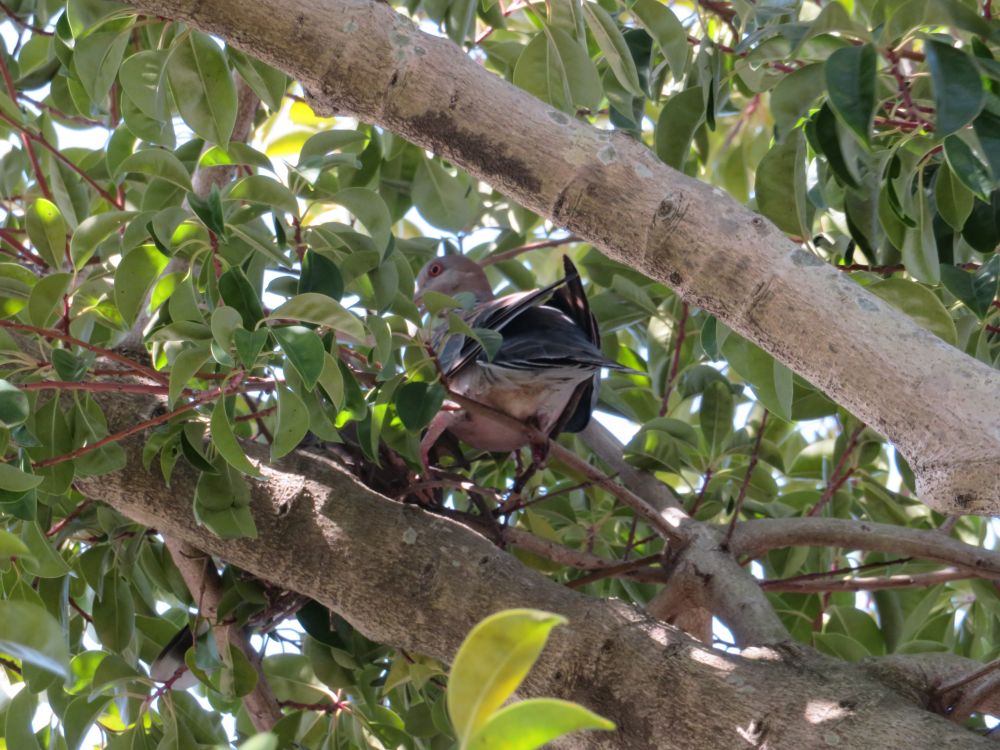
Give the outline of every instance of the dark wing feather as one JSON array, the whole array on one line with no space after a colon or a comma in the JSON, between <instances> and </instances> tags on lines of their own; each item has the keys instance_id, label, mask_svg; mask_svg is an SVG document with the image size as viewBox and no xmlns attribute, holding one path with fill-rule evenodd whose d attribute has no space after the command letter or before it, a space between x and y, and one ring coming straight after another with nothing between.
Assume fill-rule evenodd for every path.
<instances>
[{"instance_id":1,"label":"dark wing feather","mask_svg":"<svg viewBox=\"0 0 1000 750\"><path fill-rule=\"evenodd\" d=\"M594 347L600 349L600 335L597 320L591 311L578 271L567 255L563 259L566 278L566 284L555 292L549 304L559 309L576 322ZM599 374L595 373L594 377L578 385L552 431L553 437L563 431L573 433L579 432L586 428L597 402Z\"/></svg>"}]
</instances>

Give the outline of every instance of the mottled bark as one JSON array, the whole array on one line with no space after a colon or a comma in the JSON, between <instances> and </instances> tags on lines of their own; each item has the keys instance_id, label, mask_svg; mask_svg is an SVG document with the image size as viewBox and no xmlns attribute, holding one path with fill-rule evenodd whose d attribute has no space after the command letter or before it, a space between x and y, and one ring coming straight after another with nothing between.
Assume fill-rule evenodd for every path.
<instances>
[{"instance_id":1,"label":"mottled bark","mask_svg":"<svg viewBox=\"0 0 1000 750\"><path fill-rule=\"evenodd\" d=\"M688 302L706 309L815 384L893 442L907 458L917 478L922 501L946 513L1000 513L1000 379L999 373L948 345L810 253L789 242L777 228L721 191L664 166L645 146L622 134L599 130L552 108L485 70L450 41L423 33L388 5L370 0L265 0L253 3L225 0L129 0L140 11L180 19L212 33L289 73L304 85L315 108L321 113L344 112L385 127L449 159L524 205L600 247L605 253L678 290Z\"/></svg>"}]
</instances>

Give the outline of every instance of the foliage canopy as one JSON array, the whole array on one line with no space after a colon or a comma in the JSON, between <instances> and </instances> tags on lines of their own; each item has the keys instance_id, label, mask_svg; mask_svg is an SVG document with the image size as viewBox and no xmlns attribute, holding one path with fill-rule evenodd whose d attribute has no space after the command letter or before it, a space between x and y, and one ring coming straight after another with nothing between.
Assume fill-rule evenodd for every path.
<instances>
[{"instance_id":1,"label":"foliage canopy","mask_svg":"<svg viewBox=\"0 0 1000 750\"><path fill-rule=\"evenodd\" d=\"M317 118L287 75L196 29L103 0L15 0L6 4L0 64L0 376L0 651L8 685L26 683L1 709L8 748L77 747L95 726L109 748L228 746L232 729L185 691L166 692L148 677L147 666L199 602L156 535L100 503L81 483L126 468L124 441L141 432L145 467L168 483L177 469L199 472L191 513L221 538L254 537L251 489L261 470L246 448L256 442L275 461L299 448L309 432L376 490L411 501L422 431L445 397L414 300L414 271L441 249L483 260L497 289L525 290L558 278L560 252L570 253L584 272L606 353L641 374L613 373L602 382L600 408L632 424L624 458L669 485L692 518L724 527L729 521L813 516L890 524L904 531L939 529L974 548L996 546L986 518L944 518L919 503L910 469L880 436L767 353L673 293L552 225L466 173L390 132L345 118ZM544 4L482 0L410 0L397 6L427 30L446 35L491 71L569 115L641 140L665 163L744 200L806 248L971 357L995 367L1000 357L1000 256L1000 29L988 0L785 1L553 0ZM448 747L453 741L439 663L369 641L346 621L221 562L221 616L270 632L263 671L285 714L271 736L248 740L240 747ZM756 575L791 636L841 659L942 651L983 661L996 658L998 594L989 574L944 555L902 555L891 543L867 548L848 535L842 543L775 544L756 555ZM508 546L523 562L591 595L648 605L666 581L664 538L649 523L572 465L553 457L517 498L504 495L518 467L512 457L488 456L452 465L431 488L454 518L480 513L480 529L497 530L494 509L524 537ZM245 655L201 639L187 657L210 707L235 718L241 741L255 733L241 702L259 679ZM149 412L109 426L107 405L117 392L148 395ZM565 435L561 443L600 466L584 439ZM35 730L40 699L54 718ZM281 627L295 609L300 628Z\"/></svg>"}]
</instances>

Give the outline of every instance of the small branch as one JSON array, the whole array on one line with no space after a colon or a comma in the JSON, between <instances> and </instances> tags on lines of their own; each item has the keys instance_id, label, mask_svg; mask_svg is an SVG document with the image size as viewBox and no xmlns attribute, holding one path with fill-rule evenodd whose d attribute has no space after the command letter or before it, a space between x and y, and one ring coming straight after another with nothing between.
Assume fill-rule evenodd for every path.
<instances>
[{"instance_id":1,"label":"small branch","mask_svg":"<svg viewBox=\"0 0 1000 750\"><path fill-rule=\"evenodd\" d=\"M12 236L12 231L8 228L0 228L0 237L9 244L14 247L17 253L32 263L43 268L48 267L48 263L41 257L20 243L17 239Z\"/></svg>"},{"instance_id":2,"label":"small branch","mask_svg":"<svg viewBox=\"0 0 1000 750\"><path fill-rule=\"evenodd\" d=\"M349 710L349 703L346 701L335 701L331 703L302 703L290 700L278 701L277 705L283 708L287 707L302 710L309 710L322 712L330 714L339 712L343 710Z\"/></svg>"},{"instance_id":3,"label":"small branch","mask_svg":"<svg viewBox=\"0 0 1000 750\"><path fill-rule=\"evenodd\" d=\"M230 646L241 650L257 672L257 683L253 690L242 699L245 707L255 728L260 732L268 731L281 719L281 710L269 687L261 665L260 655L251 647L241 627L235 624L219 624L218 610L222 599L222 582L211 557L184 543L167 536L165 543L189 590L195 598L200 612L212 626L220 654L225 654Z\"/></svg>"},{"instance_id":4,"label":"small branch","mask_svg":"<svg viewBox=\"0 0 1000 750\"><path fill-rule=\"evenodd\" d=\"M33 33L45 36L52 36L54 33L43 28L30 24L21 18L8 6L4 3L0 1L0 10L18 25L25 29L32 31Z\"/></svg>"},{"instance_id":5,"label":"small branch","mask_svg":"<svg viewBox=\"0 0 1000 750\"><path fill-rule=\"evenodd\" d=\"M135 424L131 426L88 445L83 446L69 453L35 462L31 465L36 469L58 464L80 457L106 445L120 441L127 437L167 421L178 415L191 410L202 404L234 391L236 383L225 388L221 387L200 394L189 402L170 411Z\"/></svg>"},{"instance_id":6,"label":"small branch","mask_svg":"<svg viewBox=\"0 0 1000 750\"><path fill-rule=\"evenodd\" d=\"M62 519L51 527L45 534L46 538L51 538L61 531L71 522L82 514L94 501L90 498L86 498L80 503L68 514Z\"/></svg>"},{"instance_id":7,"label":"small branch","mask_svg":"<svg viewBox=\"0 0 1000 750\"><path fill-rule=\"evenodd\" d=\"M16 385L20 390L27 391L58 390L93 392L148 393L146 394L165 395L169 392L166 385L159 385L135 383L121 383L74 381L37 381L28 383L20 383Z\"/></svg>"},{"instance_id":8,"label":"small branch","mask_svg":"<svg viewBox=\"0 0 1000 750\"><path fill-rule=\"evenodd\" d=\"M528 252L540 249L560 246L562 245L581 242L581 238L573 235L563 238L545 240L527 244L505 251L487 257L481 261L480 266L486 266L510 260Z\"/></svg>"},{"instance_id":9,"label":"small branch","mask_svg":"<svg viewBox=\"0 0 1000 750\"><path fill-rule=\"evenodd\" d=\"M50 340L59 340L96 353L106 358L125 365L132 371L166 385L169 381L169 376L137 362L112 350L90 344L58 330L42 328L7 320L0 320L0 328L4 328L36 334Z\"/></svg>"},{"instance_id":10,"label":"small branch","mask_svg":"<svg viewBox=\"0 0 1000 750\"><path fill-rule=\"evenodd\" d=\"M550 455L568 466L571 470L575 471L609 492L647 521L661 536L676 543L683 541L684 537L664 516L640 497L625 487L615 482L599 469L591 465L537 429L528 426L509 416L449 390L448 398L457 403L464 409L487 417L504 426L520 431L531 442L541 444L548 442Z\"/></svg>"},{"instance_id":11,"label":"small branch","mask_svg":"<svg viewBox=\"0 0 1000 750\"><path fill-rule=\"evenodd\" d=\"M32 166L40 191L45 198L51 201L52 195L38 160L37 155L32 145L30 135L23 125L4 115L0 115L18 130L27 155ZM4 56L0 54L0 68L11 102L16 102L17 92Z\"/></svg>"},{"instance_id":12,"label":"small branch","mask_svg":"<svg viewBox=\"0 0 1000 750\"><path fill-rule=\"evenodd\" d=\"M93 620L92 616L80 607L73 597L68 597L68 602L71 607L89 624L93 624Z\"/></svg>"},{"instance_id":13,"label":"small branch","mask_svg":"<svg viewBox=\"0 0 1000 750\"><path fill-rule=\"evenodd\" d=\"M725 537L727 547L733 535L733 531L741 513L747 491L755 468L758 462L761 445L768 415L766 408L762 415L746 472L737 497L732 517Z\"/></svg>"},{"instance_id":14,"label":"small branch","mask_svg":"<svg viewBox=\"0 0 1000 750\"><path fill-rule=\"evenodd\" d=\"M846 462L858 445L858 441L866 425L862 423L853 430L846 444L839 460L830 476L826 489L820 499L808 512L808 516L816 516L826 505L854 472L854 468L845 471Z\"/></svg>"},{"instance_id":15,"label":"small branch","mask_svg":"<svg viewBox=\"0 0 1000 750\"><path fill-rule=\"evenodd\" d=\"M904 574L875 577L858 577L832 580L828 579L796 580L791 578L785 579L761 581L760 585L762 590L774 593L810 593L874 591L901 588L928 587L956 580L965 580L979 577L969 570L952 567L924 574Z\"/></svg>"},{"instance_id":16,"label":"small branch","mask_svg":"<svg viewBox=\"0 0 1000 750\"><path fill-rule=\"evenodd\" d=\"M965 569L984 578L1000 579L1000 553L967 544L941 534L936 530L927 531L872 522L820 517L757 519L737 524L729 545L734 555L756 558L771 550L799 546L841 547L850 550L881 551L935 561Z\"/></svg>"},{"instance_id":17,"label":"small branch","mask_svg":"<svg viewBox=\"0 0 1000 750\"><path fill-rule=\"evenodd\" d=\"M676 326L675 333L675 339L673 359L667 382L663 394L659 416L662 417L666 415L668 407L668 403L679 368L682 347L685 340L686 332L685 330L689 312L689 307L687 302L681 301L681 314Z\"/></svg>"},{"instance_id":18,"label":"small branch","mask_svg":"<svg viewBox=\"0 0 1000 750\"><path fill-rule=\"evenodd\" d=\"M16 664L13 660L8 659L5 657L0 656L0 666L1 666L13 672L19 676L23 675L22 674L22 670L20 666Z\"/></svg>"}]
</instances>

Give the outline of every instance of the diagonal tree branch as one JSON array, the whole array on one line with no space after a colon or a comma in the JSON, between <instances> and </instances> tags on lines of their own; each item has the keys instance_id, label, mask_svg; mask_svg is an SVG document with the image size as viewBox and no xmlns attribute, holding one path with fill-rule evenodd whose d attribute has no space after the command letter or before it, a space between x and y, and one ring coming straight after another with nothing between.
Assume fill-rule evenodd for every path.
<instances>
[{"instance_id":1,"label":"diagonal tree branch","mask_svg":"<svg viewBox=\"0 0 1000 750\"><path fill-rule=\"evenodd\" d=\"M742 747L746 733L765 732L772 747L819 747L834 735L843 745L935 748L953 741L973 748L986 741L922 710L913 697L869 675L870 670L824 657L797 645L749 649L742 658L714 651L618 602L593 600L546 579L465 526L377 495L337 466L315 455L295 452L274 468L263 467L264 479L254 486L251 507L259 533L256 539L222 540L196 524L190 505L197 476L179 463L168 486L141 467L142 440L135 436L124 443L129 463L121 472L77 481L81 491L175 540L221 558L257 576L313 598L342 615L369 638L450 661L469 628L487 614L509 607L535 607L564 614L571 624L557 631L525 687L525 695L551 695L581 702L617 722L620 730L611 736L583 735L571 746L649 749L668 736L674 748ZM113 430L148 410L152 400L149 396L97 394ZM635 671L634 664L650 664L650 669Z\"/></svg>"},{"instance_id":2,"label":"diagonal tree branch","mask_svg":"<svg viewBox=\"0 0 1000 750\"><path fill-rule=\"evenodd\" d=\"M487 71L451 42L422 32L388 5L368 0L330 0L326 2L263 0L249 5L235 0L129 0L136 9L183 20L219 36L291 74L304 85L318 112L344 111L391 130L465 168L524 205L604 250L607 254L680 291L687 302L706 309L804 376L896 444L915 471L922 501L946 513L1000 513L1000 435L994 420L1000 409L1000 373L953 348L810 253L791 243L770 223L714 188L685 176L661 163L644 145L624 135L598 130L536 99Z\"/></svg>"}]
</instances>

